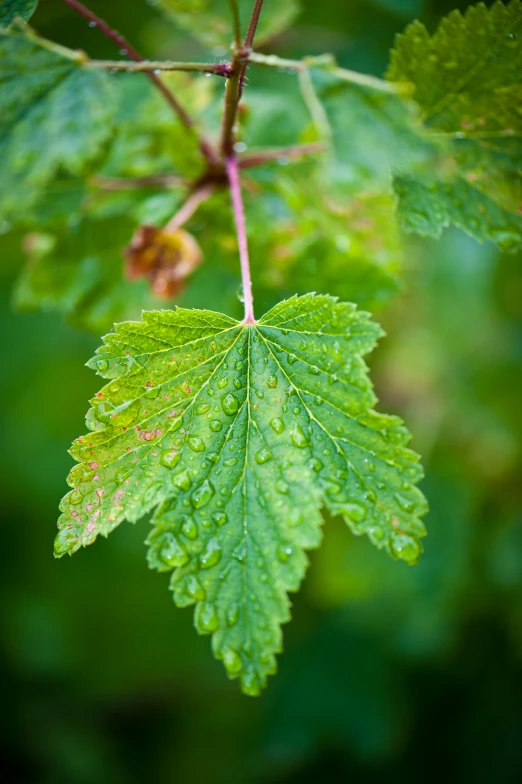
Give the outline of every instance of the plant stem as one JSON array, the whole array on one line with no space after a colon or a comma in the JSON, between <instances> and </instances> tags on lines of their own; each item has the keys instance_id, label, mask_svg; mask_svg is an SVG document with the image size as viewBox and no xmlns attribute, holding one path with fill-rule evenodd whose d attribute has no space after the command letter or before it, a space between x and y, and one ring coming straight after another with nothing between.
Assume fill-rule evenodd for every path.
<instances>
[{"instance_id":1,"label":"plant stem","mask_svg":"<svg viewBox=\"0 0 522 784\"><path fill-rule=\"evenodd\" d=\"M187 184L185 180L177 175L167 174L158 174L140 177L114 177L99 175L94 175L88 179L90 184L101 189L111 191L132 190L151 187L152 188L163 187L167 189Z\"/></svg>"},{"instance_id":2,"label":"plant stem","mask_svg":"<svg viewBox=\"0 0 522 784\"><path fill-rule=\"evenodd\" d=\"M237 0L229 0L230 9L233 17L234 27L234 35L235 45L238 49L241 45L240 15L239 14L238 4Z\"/></svg>"},{"instance_id":3,"label":"plant stem","mask_svg":"<svg viewBox=\"0 0 522 784\"><path fill-rule=\"evenodd\" d=\"M236 121L238 105L241 97L247 65L262 7L263 0L255 0L254 6L248 28L243 47L237 47L231 64L231 74L227 82L225 94L225 102L222 125L221 138L221 150L224 157L228 157L233 151L234 126Z\"/></svg>"},{"instance_id":4,"label":"plant stem","mask_svg":"<svg viewBox=\"0 0 522 784\"><path fill-rule=\"evenodd\" d=\"M208 73L225 77L229 75L231 66L227 63L218 64L169 61L140 61L130 62L123 60L97 60L85 59L84 64L89 67L104 69L115 71L138 72L178 71Z\"/></svg>"},{"instance_id":5,"label":"plant stem","mask_svg":"<svg viewBox=\"0 0 522 784\"><path fill-rule=\"evenodd\" d=\"M200 205L210 197L214 191L215 187L213 183L204 183L190 194L182 206L169 221L166 225L164 230L169 233L175 232L189 220L196 211Z\"/></svg>"},{"instance_id":6,"label":"plant stem","mask_svg":"<svg viewBox=\"0 0 522 784\"><path fill-rule=\"evenodd\" d=\"M307 155L323 152L326 148L321 142L268 149L262 149L258 151L243 155L238 158L238 164L240 169L254 168L275 161L286 159L297 159Z\"/></svg>"},{"instance_id":7,"label":"plant stem","mask_svg":"<svg viewBox=\"0 0 522 784\"><path fill-rule=\"evenodd\" d=\"M327 54L296 60L281 58L275 55L265 55L255 52L251 52L248 57L249 62L270 67L301 72L311 67L327 67L330 73L342 80L350 83L388 93L396 93L404 91L405 87L385 80L369 75L338 67L333 57Z\"/></svg>"},{"instance_id":8,"label":"plant stem","mask_svg":"<svg viewBox=\"0 0 522 784\"><path fill-rule=\"evenodd\" d=\"M250 21L244 43L244 47L249 50L252 49L254 38L263 4L263 0L255 0L255 2Z\"/></svg>"},{"instance_id":9,"label":"plant stem","mask_svg":"<svg viewBox=\"0 0 522 784\"><path fill-rule=\"evenodd\" d=\"M255 324L253 298L244 208L242 199L238 160L234 151L234 126L236 121L238 105L240 100L248 61L263 4L263 0L255 0L243 48L236 47L231 67L232 73L228 79L225 94L225 102L222 127L221 150L225 158L225 164L230 190L239 251L244 303L244 324Z\"/></svg>"},{"instance_id":10,"label":"plant stem","mask_svg":"<svg viewBox=\"0 0 522 784\"><path fill-rule=\"evenodd\" d=\"M201 153L212 164L217 163L217 155L211 144L205 138L198 135L192 119L178 101L174 95L155 73L147 71L146 75L162 94L177 115L182 124L196 136ZM77 0L61 0L76 11L97 28L135 62L142 62L143 58L128 42L125 38Z\"/></svg>"},{"instance_id":11,"label":"plant stem","mask_svg":"<svg viewBox=\"0 0 522 784\"><path fill-rule=\"evenodd\" d=\"M244 303L244 324L255 324L253 304L252 284L250 270L245 218L244 210L241 192L238 163L235 154L231 154L226 159L226 167L236 228L240 260Z\"/></svg>"}]
</instances>

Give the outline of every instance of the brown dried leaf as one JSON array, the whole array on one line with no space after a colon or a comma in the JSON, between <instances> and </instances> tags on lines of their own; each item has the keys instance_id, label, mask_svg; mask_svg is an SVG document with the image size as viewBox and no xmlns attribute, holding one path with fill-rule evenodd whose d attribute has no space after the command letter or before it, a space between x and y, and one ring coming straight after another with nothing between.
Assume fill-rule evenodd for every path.
<instances>
[{"instance_id":1,"label":"brown dried leaf","mask_svg":"<svg viewBox=\"0 0 522 784\"><path fill-rule=\"evenodd\" d=\"M147 278L154 293L158 298L168 299L180 293L183 288L185 280L202 261L202 252L195 238L182 228L171 232L149 225L143 225L138 228L129 247L125 250L126 268L126 275L129 280Z\"/></svg>"}]
</instances>

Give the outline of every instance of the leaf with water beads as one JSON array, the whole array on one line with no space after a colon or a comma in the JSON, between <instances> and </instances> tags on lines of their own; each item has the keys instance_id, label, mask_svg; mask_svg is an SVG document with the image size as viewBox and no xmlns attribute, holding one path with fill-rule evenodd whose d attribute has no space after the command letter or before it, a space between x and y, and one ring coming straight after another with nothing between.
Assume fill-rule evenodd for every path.
<instances>
[{"instance_id":1,"label":"leaf with water beads","mask_svg":"<svg viewBox=\"0 0 522 784\"><path fill-rule=\"evenodd\" d=\"M322 506L345 520L355 534L366 534L376 546L411 564L418 558L425 529L420 519L427 505L416 485L422 474L416 454L405 447L410 437L400 420L371 410L376 401L362 356L373 348L382 331L364 312L330 297L309 294L280 303L254 325L245 325L215 312L182 310L143 313L143 321L118 324L89 365L109 381L93 400L86 419L90 433L77 440L70 451L78 462L68 478L73 489L62 501L55 555L70 553L108 533L125 519L133 522L154 509L148 555L150 567L172 573L171 587L177 606L195 605L195 625L200 634L212 634L213 651L246 693L257 694L276 667L275 656L282 648L281 624L290 619L288 592L298 590L307 566L306 551L321 543Z\"/></svg>"},{"instance_id":2,"label":"leaf with water beads","mask_svg":"<svg viewBox=\"0 0 522 784\"><path fill-rule=\"evenodd\" d=\"M390 81L411 82L414 89L413 97L421 108L424 125L432 137L447 143L450 155L447 164L439 171L427 172L424 177L402 176L395 180L395 189L399 199L399 213L405 228L437 238L445 226L455 224L480 240L492 240L505 250L515 250L522 247L522 112L522 4L521 0L512 0L508 5L496 1L489 9L482 3L468 8L464 15L455 10L444 18L432 37L420 22L415 22L397 39L388 74Z\"/></svg>"}]
</instances>

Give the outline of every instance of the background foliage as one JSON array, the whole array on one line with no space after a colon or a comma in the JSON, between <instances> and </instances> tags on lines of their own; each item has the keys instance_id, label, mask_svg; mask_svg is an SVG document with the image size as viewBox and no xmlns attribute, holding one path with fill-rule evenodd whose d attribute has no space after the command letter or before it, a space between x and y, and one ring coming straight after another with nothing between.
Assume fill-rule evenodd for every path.
<instances>
[{"instance_id":1,"label":"background foliage","mask_svg":"<svg viewBox=\"0 0 522 784\"><path fill-rule=\"evenodd\" d=\"M383 409L405 416L428 473L423 487L430 504L426 553L414 570L387 560L365 540L349 536L339 520L328 520L323 548L315 554L301 593L296 596L277 677L260 701L245 700L222 676L221 665L209 656L208 640L194 635L190 611L175 611L160 577L142 568L147 523L123 526L109 541L56 563L50 554L57 506L71 462L64 451L83 426L84 400L100 383L83 365L100 340L66 325L59 313L14 314L10 305L13 282L28 252L44 256L60 246L35 242L21 250L23 229L0 236L4 354L2 422L3 531L2 584L3 757L13 782L253 781L298 782L353 776L362 781L435 779L516 782L521 776L522 530L520 489L522 418L519 404L522 388L520 256L503 254L452 229L439 241L408 238L405 255L407 289L378 314L389 334L370 362ZM430 30L456 3L415 0L354 0L325 0L320 4L305 2L295 25L271 47L287 57L332 50L341 65L381 75L396 32L419 16ZM177 36L141 2L129 15L122 0L109 4L93 0L91 8L106 16L146 53L186 60L202 56L197 43L182 32ZM294 80L259 70L251 72L250 87L261 112L253 113L245 143L291 143L302 120L286 110ZM290 270L277 288L308 290L314 278L327 291L329 267L312 265L333 230L314 209L313 199L283 177L284 200L306 214L309 267ZM59 3L48 0L33 18L43 34L99 57L114 57L112 46ZM236 313L237 270L218 277L209 262L184 294L184 303ZM142 206L112 198L98 208L108 236L103 258L113 258ZM55 284L68 287L67 313L100 334L114 314L103 311L103 296L92 310L74 303L94 300L64 274ZM267 293L259 295L259 308L270 304L276 271L262 264L265 216L255 214L255 192L248 207L255 246L254 274ZM139 148L139 136L121 141L121 158L145 169L154 150ZM87 246L90 231L81 225L55 241ZM282 247L299 240L286 211L284 224L276 226ZM166 219L175 206L164 194L147 205L154 218L164 209ZM89 250L85 255L106 285L107 264ZM220 245L226 269L231 230L223 226ZM22 305L33 289L18 282L15 296ZM59 196L74 205L75 191L67 181ZM211 80L200 77L197 89L207 91ZM279 214L279 195L266 207ZM42 304L51 312L57 306L52 297ZM128 308L128 291L115 301ZM205 221L199 230L205 253ZM280 98L268 93L277 84ZM146 124L149 109L137 119Z\"/></svg>"}]
</instances>

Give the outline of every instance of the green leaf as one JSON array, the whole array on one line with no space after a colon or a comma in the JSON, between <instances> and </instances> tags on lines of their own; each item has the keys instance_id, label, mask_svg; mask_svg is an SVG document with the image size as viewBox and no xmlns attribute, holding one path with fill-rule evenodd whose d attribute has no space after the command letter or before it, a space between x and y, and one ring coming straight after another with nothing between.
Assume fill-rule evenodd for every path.
<instances>
[{"instance_id":1,"label":"green leaf","mask_svg":"<svg viewBox=\"0 0 522 784\"><path fill-rule=\"evenodd\" d=\"M32 15L36 9L38 0L0 0L0 26L8 27L17 16L27 21Z\"/></svg>"},{"instance_id":2,"label":"green leaf","mask_svg":"<svg viewBox=\"0 0 522 784\"><path fill-rule=\"evenodd\" d=\"M234 38L234 27L229 0L150 0L151 4L160 7L179 27L189 32L206 46L224 48L228 50ZM299 11L299 0L287 0L283 3L278 0L265 0L259 21L255 39L257 45L277 35L293 23ZM253 0L238 0L242 40L244 39L254 4Z\"/></svg>"},{"instance_id":3,"label":"green leaf","mask_svg":"<svg viewBox=\"0 0 522 784\"><path fill-rule=\"evenodd\" d=\"M0 186L0 210L6 219L22 216L44 193L49 182L61 171L78 176L101 153L112 132L112 120L115 102L110 75L95 71L83 69L71 61L41 47L19 34L9 34L0 30L0 154L2 162L2 176Z\"/></svg>"},{"instance_id":4,"label":"green leaf","mask_svg":"<svg viewBox=\"0 0 522 784\"><path fill-rule=\"evenodd\" d=\"M288 592L297 590L307 568L306 550L320 545L322 506L343 518L355 534L366 534L375 545L412 564L418 559L425 530L419 517L427 511L424 497L415 486L422 474L417 455L405 447L410 437L400 420L371 410L376 401L362 356L372 349L382 330L362 311L327 296L309 295L280 303L254 325L246 325L214 312L181 310L143 313L143 321L118 324L89 364L109 382L94 398L86 420L90 432L75 442L70 453L78 462L68 478L73 490L63 499L55 555L70 553L111 531L125 519L135 521L154 508L148 558L151 567L172 573L171 586L177 606L196 604L195 623L199 634L213 633L213 651L246 693L256 694L276 667L274 655L281 650L281 624L290 619Z\"/></svg>"},{"instance_id":5,"label":"green leaf","mask_svg":"<svg viewBox=\"0 0 522 784\"><path fill-rule=\"evenodd\" d=\"M138 317L144 307L155 307L157 300L150 291L146 281L127 281L124 274L122 250L129 242L134 228L133 223L117 218L96 221L85 219L68 223L52 232L33 232L27 235L25 244L28 260L15 287L14 306L21 310L41 310L61 313L74 325L100 334L111 328L115 321Z\"/></svg>"},{"instance_id":6,"label":"green leaf","mask_svg":"<svg viewBox=\"0 0 522 784\"><path fill-rule=\"evenodd\" d=\"M422 23L414 22L397 40L388 74L389 80L412 83L414 90L414 98L421 108L424 125L433 136L448 142L451 158L447 170L419 178L409 176L398 178L396 188L399 198L399 212L406 228L436 237L452 222L480 240L491 239L504 249L512 250L522 247L522 81L522 1L513 0L507 5L497 2L488 9L483 3L468 8L464 16L456 10L443 19L435 34L431 37Z\"/></svg>"},{"instance_id":7,"label":"green leaf","mask_svg":"<svg viewBox=\"0 0 522 784\"><path fill-rule=\"evenodd\" d=\"M329 59L321 66L310 68L301 75L302 94L311 111L318 137L330 144L331 153L326 160L330 181L336 185L347 186L351 189L377 186L389 190L392 171L409 171L424 165L434 155L434 146L425 138L417 107L406 96L383 81L369 77L367 84L354 81L359 76L336 66L333 60Z\"/></svg>"},{"instance_id":8,"label":"green leaf","mask_svg":"<svg viewBox=\"0 0 522 784\"><path fill-rule=\"evenodd\" d=\"M272 224L275 234L272 250L266 258L259 259L261 280L283 291L304 293L314 287L321 293L330 293L372 310L384 304L399 288L399 274L402 270L402 249L393 199L387 193L366 191L349 193L343 188L335 189L331 183L325 183L306 166L300 172L280 174L276 180L276 188L291 214ZM266 224L270 226L270 218L266 217Z\"/></svg>"}]
</instances>

